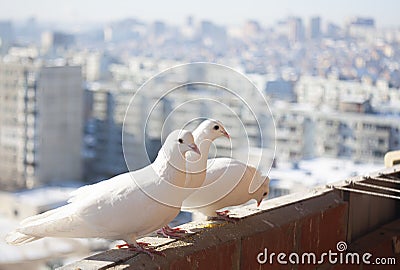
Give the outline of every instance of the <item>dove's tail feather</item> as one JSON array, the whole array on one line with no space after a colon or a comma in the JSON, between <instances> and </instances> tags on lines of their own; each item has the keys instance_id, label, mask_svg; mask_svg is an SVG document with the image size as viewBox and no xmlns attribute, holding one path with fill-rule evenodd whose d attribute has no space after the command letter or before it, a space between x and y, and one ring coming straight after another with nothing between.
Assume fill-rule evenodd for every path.
<instances>
[{"instance_id":1,"label":"dove's tail feather","mask_svg":"<svg viewBox=\"0 0 400 270\"><path fill-rule=\"evenodd\" d=\"M17 231L13 231L8 234L7 235L5 239L8 244L15 245L19 245L31 242L42 238L43 237L38 237L21 233Z\"/></svg>"},{"instance_id":2,"label":"dove's tail feather","mask_svg":"<svg viewBox=\"0 0 400 270\"><path fill-rule=\"evenodd\" d=\"M43 213L26 218L20 222L20 225L26 225L31 223L48 217L52 215L53 214L57 213L59 210L59 208L55 208L57 209L50 210Z\"/></svg>"}]
</instances>

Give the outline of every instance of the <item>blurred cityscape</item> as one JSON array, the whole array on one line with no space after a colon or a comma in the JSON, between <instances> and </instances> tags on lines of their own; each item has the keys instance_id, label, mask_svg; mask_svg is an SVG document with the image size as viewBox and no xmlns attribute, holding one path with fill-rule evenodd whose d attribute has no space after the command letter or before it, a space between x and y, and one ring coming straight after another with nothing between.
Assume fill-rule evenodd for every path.
<instances>
[{"instance_id":1,"label":"blurred cityscape","mask_svg":"<svg viewBox=\"0 0 400 270\"><path fill-rule=\"evenodd\" d=\"M0 217L0 236L4 236L22 218L48 210L64 203L70 191L84 183L93 183L127 171L124 153L131 161L130 170L144 166L154 159L161 144L161 126L167 120L169 130L182 127L187 121L197 117L211 117L222 121L232 138L232 145L223 139L216 142L218 156L229 156L232 149L233 157L240 159L244 156L250 160L266 159L259 168L267 174L271 166L271 198L383 168L384 153L400 148L400 25L395 28L377 28L373 17L352 17L341 25L326 22L321 16L307 18L287 17L267 26L253 19L240 26L220 25L210 21L188 17L184 25L172 25L162 21L148 23L133 18L121 20L82 31L62 30L43 24L32 18L22 23L0 20ZM270 108L261 102L253 108L256 115L251 114L239 98L205 86L187 87L160 100L151 112L144 137L142 133L152 101L161 99L157 91L140 91L135 105L127 116L125 130L123 124L129 101L145 81L167 68L190 62L214 62L228 66L246 75L267 98ZM15 249L0 241L0 269L22 269L21 262L34 261L38 266L29 265L29 269L43 269L43 262L53 259L48 265L63 263L61 257L74 251L77 258L108 244L103 242L69 241L57 241L59 249L51 249L45 242ZM223 87L231 87L234 78L199 68L195 74L188 74L167 83L169 89L195 77L205 80L211 78ZM237 114L247 132L245 137L235 117L205 99L220 101ZM256 95L257 89L238 82L242 97L250 99ZM139 147L145 141L150 161ZM181 106L186 100L200 99L190 106ZM266 136L261 137L258 123ZM260 157L260 150L265 150L266 156ZM248 146L245 155L243 145L248 142ZM125 148L123 153L122 142L123 133ZM170 112L174 112L172 119L168 119Z\"/></svg>"}]
</instances>

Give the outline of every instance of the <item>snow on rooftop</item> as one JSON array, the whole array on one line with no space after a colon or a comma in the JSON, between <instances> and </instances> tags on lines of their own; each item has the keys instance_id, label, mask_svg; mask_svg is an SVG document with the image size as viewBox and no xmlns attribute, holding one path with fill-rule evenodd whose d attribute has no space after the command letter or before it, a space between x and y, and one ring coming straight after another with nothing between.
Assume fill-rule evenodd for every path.
<instances>
[{"instance_id":1,"label":"snow on rooftop","mask_svg":"<svg viewBox=\"0 0 400 270\"><path fill-rule=\"evenodd\" d=\"M272 168L269 175L271 179L271 186L276 185L289 187L295 184L307 187L312 187L322 185L347 179L347 178L358 175L365 176L372 172L377 171L382 169L383 165L375 164L359 164L349 160L330 158L317 158L313 159L300 161L296 165L288 163L280 163L277 168ZM289 184L290 181L293 184Z\"/></svg>"}]
</instances>

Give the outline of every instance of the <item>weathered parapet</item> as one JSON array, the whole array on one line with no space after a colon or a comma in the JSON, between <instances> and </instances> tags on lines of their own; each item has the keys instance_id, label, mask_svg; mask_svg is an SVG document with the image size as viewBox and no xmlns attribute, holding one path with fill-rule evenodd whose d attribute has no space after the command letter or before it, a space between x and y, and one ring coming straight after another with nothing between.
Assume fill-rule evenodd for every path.
<instances>
[{"instance_id":1,"label":"weathered parapet","mask_svg":"<svg viewBox=\"0 0 400 270\"><path fill-rule=\"evenodd\" d=\"M398 200L348 192L337 190L331 187L321 187L304 194L295 194L266 201L261 205L260 209L256 209L254 205L241 207L232 212L242 218L238 223L192 222L179 227L192 229L196 233L181 240L176 240L158 237L148 237L143 240L150 242L164 252L166 257L156 256L153 260L145 254L139 254L126 250L110 250L60 268L61 270L70 269L204 269L347 269L351 265L331 264L327 260L319 265L302 264L298 265L277 263L277 253L284 253L288 255L294 252L298 254L314 252L318 259L321 254L330 250L337 253L337 243L344 242L348 244L347 251L370 252L375 256L395 257L398 264L375 269L397 269L400 262L400 233L399 204ZM264 264L260 264L257 259L264 260L266 250L268 256L274 251L273 264L268 260ZM352 265L353 269L373 269L378 266ZM362 180L355 177L354 181ZM392 172L397 168L391 168ZM343 187L348 183L342 183Z\"/></svg>"}]
</instances>

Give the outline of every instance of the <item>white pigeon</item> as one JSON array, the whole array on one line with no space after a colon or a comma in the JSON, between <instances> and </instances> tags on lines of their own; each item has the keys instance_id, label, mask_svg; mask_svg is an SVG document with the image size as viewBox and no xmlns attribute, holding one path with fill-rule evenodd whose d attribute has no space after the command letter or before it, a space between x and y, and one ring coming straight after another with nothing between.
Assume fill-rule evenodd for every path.
<instances>
[{"instance_id":1,"label":"white pigeon","mask_svg":"<svg viewBox=\"0 0 400 270\"><path fill-rule=\"evenodd\" d=\"M172 212L176 214L176 204L179 209L183 200L182 196L175 196L173 187L184 187L186 173L185 168L186 164L185 153L191 151L201 154L190 131L182 130L175 130L169 135L158 154L154 163L139 170L122 174L105 181L82 187L72 194L69 204L23 220L18 228L6 237L7 243L16 245L27 243L45 237L94 238L104 238L114 240L123 240L127 243L118 247L126 246L134 250L150 254L158 251L147 248L145 243L137 243L136 239L168 224Z\"/></svg>"},{"instance_id":2,"label":"white pigeon","mask_svg":"<svg viewBox=\"0 0 400 270\"><path fill-rule=\"evenodd\" d=\"M186 152L186 169L187 173L185 185L186 191L188 196L204 183L206 176L206 174L208 155L211 143L216 139L223 136L230 139L229 135L221 122L213 119L207 119L200 124L193 132L194 139L200 150L200 156L191 152ZM179 228L172 228L167 225L156 232L159 234L172 237L179 238L186 234L186 231ZM180 209L177 209L177 213L174 217L179 214Z\"/></svg>"},{"instance_id":3,"label":"white pigeon","mask_svg":"<svg viewBox=\"0 0 400 270\"><path fill-rule=\"evenodd\" d=\"M220 217L229 220L228 211L217 212L217 210L227 207L240 205L247 202L252 199L257 200L257 207L268 194L269 190L269 178L263 175L255 168L251 166L234 159L228 158L216 158L208 160L208 167L205 180L202 187L185 199L182 205L182 209L186 211L197 211L209 217Z\"/></svg>"},{"instance_id":4,"label":"white pigeon","mask_svg":"<svg viewBox=\"0 0 400 270\"><path fill-rule=\"evenodd\" d=\"M210 147L212 142L216 139L222 136L227 137L225 138L230 139L230 137L222 123L219 121L211 119L207 119L200 124L192 133L196 144L200 148L201 155L195 155L189 152L186 155L187 162L186 164L187 172L188 172L185 184L185 187L195 189L202 185L206 177L206 173L208 156Z\"/></svg>"}]
</instances>

